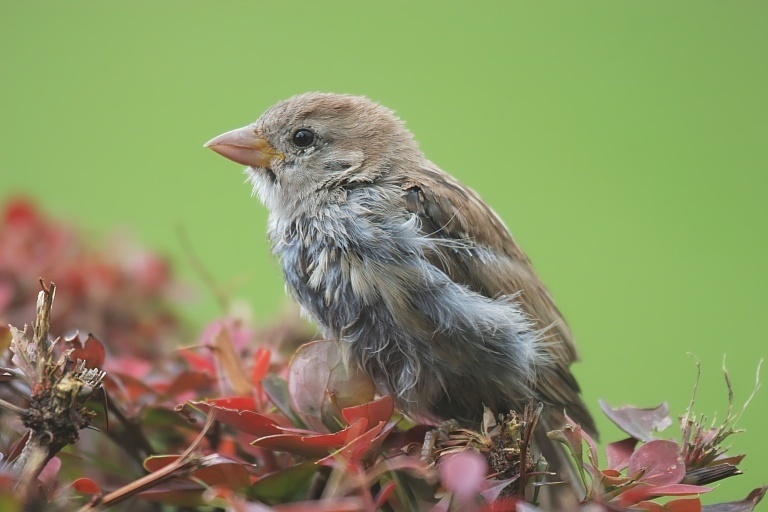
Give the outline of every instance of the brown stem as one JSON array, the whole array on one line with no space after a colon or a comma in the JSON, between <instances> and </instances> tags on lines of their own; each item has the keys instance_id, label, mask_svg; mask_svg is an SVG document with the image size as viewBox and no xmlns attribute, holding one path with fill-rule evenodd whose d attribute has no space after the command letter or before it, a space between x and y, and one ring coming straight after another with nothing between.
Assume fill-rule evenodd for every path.
<instances>
[{"instance_id":1,"label":"brown stem","mask_svg":"<svg viewBox=\"0 0 768 512\"><path fill-rule=\"evenodd\" d=\"M85 505L78 511L81 512L103 509L117 504L139 493L156 486L174 477L184 475L198 468L199 461L193 460L186 460L180 458L175 461L162 468L136 480Z\"/></svg>"},{"instance_id":2,"label":"brown stem","mask_svg":"<svg viewBox=\"0 0 768 512\"><path fill-rule=\"evenodd\" d=\"M48 459L48 449L44 445L38 436L33 433L27 438L27 442L19 455L14 461L10 469L10 471L19 475L14 490L15 495L24 503L28 503L31 493L35 487L33 484L46 464Z\"/></svg>"},{"instance_id":3,"label":"brown stem","mask_svg":"<svg viewBox=\"0 0 768 512\"><path fill-rule=\"evenodd\" d=\"M47 288L44 281L41 277L39 281L43 290L38 294L37 305L37 315L33 331L33 341L37 348L37 361L40 366L44 360L46 362L50 345L48 337L50 326L50 316L56 288L55 284L52 281Z\"/></svg>"},{"instance_id":4,"label":"brown stem","mask_svg":"<svg viewBox=\"0 0 768 512\"><path fill-rule=\"evenodd\" d=\"M185 476L199 469L215 463L219 456L215 454L201 457L193 453L215 421L216 413L212 412L208 417L207 421L201 432L197 437L178 459L164 467L132 482L112 492L98 498L82 507L78 512L85 512L107 508L123 501L139 493L149 489L175 477Z\"/></svg>"},{"instance_id":5,"label":"brown stem","mask_svg":"<svg viewBox=\"0 0 768 512\"><path fill-rule=\"evenodd\" d=\"M6 401L0 398L0 408L7 410L16 414L23 417L27 414L27 409L22 408L12 403Z\"/></svg>"}]
</instances>

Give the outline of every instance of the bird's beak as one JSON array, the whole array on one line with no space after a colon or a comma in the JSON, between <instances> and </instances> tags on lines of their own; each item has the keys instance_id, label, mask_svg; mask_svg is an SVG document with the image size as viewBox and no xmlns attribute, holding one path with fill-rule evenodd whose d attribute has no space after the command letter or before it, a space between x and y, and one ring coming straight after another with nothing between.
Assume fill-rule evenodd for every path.
<instances>
[{"instance_id":1,"label":"bird's beak","mask_svg":"<svg viewBox=\"0 0 768 512\"><path fill-rule=\"evenodd\" d=\"M204 146L237 163L253 167L264 167L269 168L273 159L284 159L284 155L276 150L266 139L262 137L259 131L251 126L241 128L230 131L218 136L207 142Z\"/></svg>"}]
</instances>

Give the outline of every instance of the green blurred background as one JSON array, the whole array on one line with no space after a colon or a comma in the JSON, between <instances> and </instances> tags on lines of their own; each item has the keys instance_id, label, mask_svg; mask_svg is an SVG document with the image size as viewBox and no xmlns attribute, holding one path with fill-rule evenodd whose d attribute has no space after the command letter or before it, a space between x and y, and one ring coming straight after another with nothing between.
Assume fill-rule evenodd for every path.
<instances>
[{"instance_id":1,"label":"green blurred background","mask_svg":"<svg viewBox=\"0 0 768 512\"><path fill-rule=\"evenodd\" d=\"M416 135L428 157L478 191L496 209L528 253L575 331L584 361L575 370L597 415L597 399L648 406L667 400L675 414L685 411L695 377L694 353L702 362L703 374L696 411L723 416L728 398L720 367L726 353L738 404L752 391L757 361L768 353L765 253L768 248L768 3L696 1L468 3L452 6L445 2L388 2L384 3L144 1L120 2L16 2L0 1L0 196L23 192L39 199L49 212L83 225L98 238L116 226L128 226L139 240L172 256L182 277L199 285L177 236L176 225L184 226L199 257L222 284L238 283L233 295L252 301L257 319L273 319L285 302L282 280L265 238L266 212L251 195L238 166L201 147L210 137L252 121L269 105L292 94L315 90L364 94L396 110ZM739 423L749 431L735 438L734 450L746 450L745 475L722 483L719 498L735 499L768 480L768 444L762 440L768 421L768 390L761 391ZM203 290L186 312L199 326L219 313L214 299ZM603 441L617 440L621 433L601 418Z\"/></svg>"}]
</instances>

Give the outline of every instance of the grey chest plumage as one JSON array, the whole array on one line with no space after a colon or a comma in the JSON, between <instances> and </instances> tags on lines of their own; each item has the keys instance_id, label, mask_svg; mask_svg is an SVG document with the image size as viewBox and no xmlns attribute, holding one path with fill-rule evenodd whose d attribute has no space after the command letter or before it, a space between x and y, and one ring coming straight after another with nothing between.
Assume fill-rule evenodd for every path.
<instances>
[{"instance_id":1,"label":"grey chest plumage","mask_svg":"<svg viewBox=\"0 0 768 512\"><path fill-rule=\"evenodd\" d=\"M532 383L538 358L536 333L515 302L506 298L493 299L480 295L453 281L430 261L441 241L422 234L418 218L398 207L399 195L392 193L382 196L364 187L349 192L343 201L328 204L312 217L298 215L290 220L277 219L270 233L275 253L280 257L286 281L294 297L318 323L327 338L339 342L342 354L369 374L383 392L393 392L404 410L429 418L450 417L472 423L482 414L482 404L497 408L514 407L533 396Z\"/></svg>"}]
</instances>

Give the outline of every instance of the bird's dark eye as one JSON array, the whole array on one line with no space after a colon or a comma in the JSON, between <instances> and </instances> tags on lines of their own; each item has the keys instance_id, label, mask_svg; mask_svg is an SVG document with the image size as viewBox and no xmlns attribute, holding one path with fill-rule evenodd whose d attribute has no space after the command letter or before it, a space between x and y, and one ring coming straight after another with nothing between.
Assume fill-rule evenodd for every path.
<instances>
[{"instance_id":1,"label":"bird's dark eye","mask_svg":"<svg viewBox=\"0 0 768 512\"><path fill-rule=\"evenodd\" d=\"M314 142L315 138L315 134L311 130L307 129L298 129L293 133L292 137L292 141L296 146L301 148L305 148L309 146Z\"/></svg>"}]
</instances>

